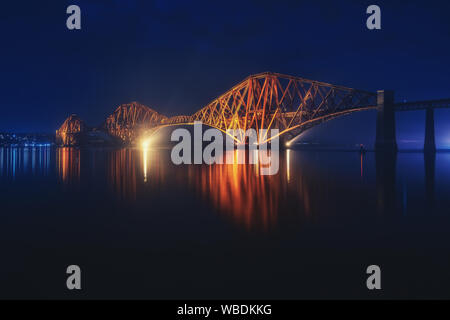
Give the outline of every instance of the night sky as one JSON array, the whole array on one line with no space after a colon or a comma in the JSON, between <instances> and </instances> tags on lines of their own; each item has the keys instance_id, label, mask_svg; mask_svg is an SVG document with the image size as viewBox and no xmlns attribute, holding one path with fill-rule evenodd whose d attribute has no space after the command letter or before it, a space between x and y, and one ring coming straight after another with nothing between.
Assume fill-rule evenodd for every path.
<instances>
[{"instance_id":1,"label":"night sky","mask_svg":"<svg viewBox=\"0 0 450 320\"><path fill-rule=\"evenodd\" d=\"M394 89L397 101L450 98L450 1L444 1L211 1L134 1L130 0L78 1L3 1L0 11L1 69L0 88L1 104L0 131L29 132L54 132L70 113L76 113L90 125L98 125L120 104L136 100L168 116L192 113L249 75L266 71L278 72L367 90ZM367 30L366 25L366 7L371 4L380 5L382 14L382 30ZM81 7L82 29L74 31L66 29L66 9L72 3ZM406 129L413 127L414 121L421 123L423 115L419 112L402 122ZM450 114L444 111L436 114L439 119L450 119ZM445 135L444 126L437 124L438 129Z\"/></svg>"}]
</instances>

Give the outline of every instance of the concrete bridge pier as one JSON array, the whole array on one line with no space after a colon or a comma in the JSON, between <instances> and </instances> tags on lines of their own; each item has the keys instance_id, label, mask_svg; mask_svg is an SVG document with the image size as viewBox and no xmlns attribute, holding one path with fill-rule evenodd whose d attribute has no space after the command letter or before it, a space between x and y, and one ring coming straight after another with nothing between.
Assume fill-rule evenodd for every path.
<instances>
[{"instance_id":1,"label":"concrete bridge pier","mask_svg":"<svg viewBox=\"0 0 450 320\"><path fill-rule=\"evenodd\" d=\"M426 110L425 130L424 151L424 152L429 153L434 153L436 150L435 139L434 118L434 109L430 107L429 106Z\"/></svg>"},{"instance_id":2,"label":"concrete bridge pier","mask_svg":"<svg viewBox=\"0 0 450 320\"><path fill-rule=\"evenodd\" d=\"M394 98L394 91L388 90L377 90L377 116L376 135L375 150L378 151L396 152L397 148L395 128L395 121Z\"/></svg>"}]
</instances>

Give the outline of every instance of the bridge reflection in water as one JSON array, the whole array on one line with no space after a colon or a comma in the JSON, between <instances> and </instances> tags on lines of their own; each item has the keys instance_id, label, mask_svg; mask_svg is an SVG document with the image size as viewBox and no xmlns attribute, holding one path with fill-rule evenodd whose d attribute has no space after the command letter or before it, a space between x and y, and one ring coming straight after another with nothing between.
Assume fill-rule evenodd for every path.
<instances>
[{"instance_id":1,"label":"bridge reflection in water","mask_svg":"<svg viewBox=\"0 0 450 320\"><path fill-rule=\"evenodd\" d=\"M338 175L344 175L340 166L336 167L335 172L329 167L324 169L324 157L309 152L305 153L288 150L280 154L279 172L275 175L261 175L259 164L236 164L241 155L234 151L234 164L198 165L175 166L171 163L169 150L138 149L125 149L101 151L97 156L95 151L88 152L70 148L58 149L57 166L59 177L67 184L73 184L80 181L80 173L89 181L89 174L103 175L103 169L108 187L114 194L114 198L132 203L159 192L173 193L173 202L180 196L193 193L197 199L236 224L247 229L269 230L277 226L279 220L299 222L303 219L314 218L314 212L321 214L338 214L339 203L344 205L348 199L338 200L341 194ZM355 153L346 153L344 159L351 155L353 171L352 179L357 185L360 200L364 203L364 183L360 175L361 157ZM80 171L80 162L86 165ZM335 206L336 209L329 210L329 206ZM326 202L321 198L326 193ZM80 161L80 156L87 158ZM337 191L334 196L332 189Z\"/></svg>"},{"instance_id":2,"label":"bridge reflection in water","mask_svg":"<svg viewBox=\"0 0 450 320\"><path fill-rule=\"evenodd\" d=\"M56 164L59 178L63 183L68 184L73 184L79 182L80 176L80 150L76 148L66 147L56 149Z\"/></svg>"},{"instance_id":3,"label":"bridge reflection in water","mask_svg":"<svg viewBox=\"0 0 450 320\"><path fill-rule=\"evenodd\" d=\"M249 165L238 164L238 158L241 156L239 151L230 151L234 160L234 164L225 164L193 166L188 167L190 185L201 194L202 199L207 201L217 210L232 218L233 221L249 229L253 227L260 227L266 229L276 223L279 204L286 187L280 175L269 176L260 174L259 164ZM225 157L230 156L225 153ZM284 171L284 167L280 170Z\"/></svg>"},{"instance_id":4,"label":"bridge reflection in water","mask_svg":"<svg viewBox=\"0 0 450 320\"><path fill-rule=\"evenodd\" d=\"M126 206L140 205L149 215L159 211L172 212L173 208L166 208L177 204L194 203L187 213L196 215L196 209L219 214L221 218L247 230L272 230L280 226L301 225L306 221L328 221L353 216L387 216L411 214L411 212L439 212L450 204L442 192L450 189L448 183L449 153L439 153L434 156L424 156L420 153L401 153L393 157L369 152L362 155L356 152L306 152L290 150L280 151L279 173L273 176L261 175L257 165L173 165L170 158L170 150L126 148L122 149L104 149L48 148L42 149L0 148L0 177L4 181L20 179L25 182L30 177L44 177L49 180L54 176L69 193L73 189L84 193L95 202L95 194L108 194L108 199L119 202ZM234 160L240 157L235 151Z\"/></svg>"},{"instance_id":5,"label":"bridge reflection in water","mask_svg":"<svg viewBox=\"0 0 450 320\"><path fill-rule=\"evenodd\" d=\"M176 166L172 164L168 150L134 149L124 149L111 152L109 157L110 169L108 178L117 196L125 200L136 201L140 197L145 197L147 192L174 192L174 202L181 193L195 193L200 200L236 224L247 229L269 230L277 227L280 221L284 224L292 223L297 224L306 219L318 220L333 218L338 219L356 213L363 215L395 214L401 211L402 202L398 200L397 187L396 156L385 155L377 158L373 152L363 155L351 152L334 153L320 152L304 152L289 150L281 153L279 173L273 176L261 175L257 164L253 165L228 164ZM429 168L434 166L434 162L428 160L424 162L426 169L427 194L431 194L429 172L435 173ZM239 156L235 150L233 158L237 161ZM434 197L427 196L428 201Z\"/></svg>"}]
</instances>

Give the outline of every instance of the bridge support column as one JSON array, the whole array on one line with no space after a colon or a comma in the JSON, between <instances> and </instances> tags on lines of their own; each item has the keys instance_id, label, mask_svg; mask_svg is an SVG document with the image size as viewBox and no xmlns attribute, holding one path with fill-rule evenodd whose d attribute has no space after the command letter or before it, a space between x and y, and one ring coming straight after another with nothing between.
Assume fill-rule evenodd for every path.
<instances>
[{"instance_id":1,"label":"bridge support column","mask_svg":"<svg viewBox=\"0 0 450 320\"><path fill-rule=\"evenodd\" d=\"M376 138L375 147L376 151L383 151L396 152L397 148L395 128L395 121L394 98L394 91L388 90L378 90L377 93L377 117Z\"/></svg>"},{"instance_id":2,"label":"bridge support column","mask_svg":"<svg viewBox=\"0 0 450 320\"><path fill-rule=\"evenodd\" d=\"M429 153L434 153L436 150L435 139L434 118L434 110L432 107L428 107L426 110L425 132L424 148L424 152Z\"/></svg>"}]
</instances>

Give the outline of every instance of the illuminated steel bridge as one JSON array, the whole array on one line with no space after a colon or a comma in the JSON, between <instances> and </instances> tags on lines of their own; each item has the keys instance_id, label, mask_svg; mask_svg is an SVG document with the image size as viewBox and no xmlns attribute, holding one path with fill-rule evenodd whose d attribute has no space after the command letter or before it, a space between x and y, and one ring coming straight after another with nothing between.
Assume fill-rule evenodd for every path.
<instances>
[{"instance_id":1,"label":"illuminated steel bridge","mask_svg":"<svg viewBox=\"0 0 450 320\"><path fill-rule=\"evenodd\" d=\"M314 125L348 113L369 109L376 107L376 94L369 92L291 76L267 72L250 76L190 116L176 116L162 121L161 126L180 124L192 124L197 121L225 132L229 130L241 130L245 131L250 128L255 129L260 143L268 141L275 137L260 133L264 129L279 129L279 136L291 138L297 135L302 131ZM237 136L238 142L243 142L244 136Z\"/></svg>"},{"instance_id":2,"label":"illuminated steel bridge","mask_svg":"<svg viewBox=\"0 0 450 320\"><path fill-rule=\"evenodd\" d=\"M56 132L56 140L58 144L65 145L73 145L76 141L77 135L82 132L86 131L86 126L83 120L82 120L75 114L73 114L67 118L61 126Z\"/></svg>"},{"instance_id":3,"label":"illuminated steel bridge","mask_svg":"<svg viewBox=\"0 0 450 320\"><path fill-rule=\"evenodd\" d=\"M379 91L375 93L326 83L282 74L266 72L248 77L193 114L168 118L147 107L135 102L119 106L113 114L109 116L101 127L111 135L119 138L126 143L136 143L140 137L152 135L162 127L180 125L190 125L199 120L205 125L216 128L226 133L230 130L240 130L244 132L251 127L256 131L259 144L268 141L278 136L262 134L263 129L279 129L278 135L285 143L310 127L331 119L354 112L374 109L378 109L376 148L396 150L395 135L395 111L427 109L427 118L426 143L434 145L434 124L433 108L450 107L450 99L395 104L393 91ZM70 129L82 130L83 127L77 125L73 126L68 119L58 131L66 136L71 134ZM235 136L237 142L244 143L245 135Z\"/></svg>"}]
</instances>

